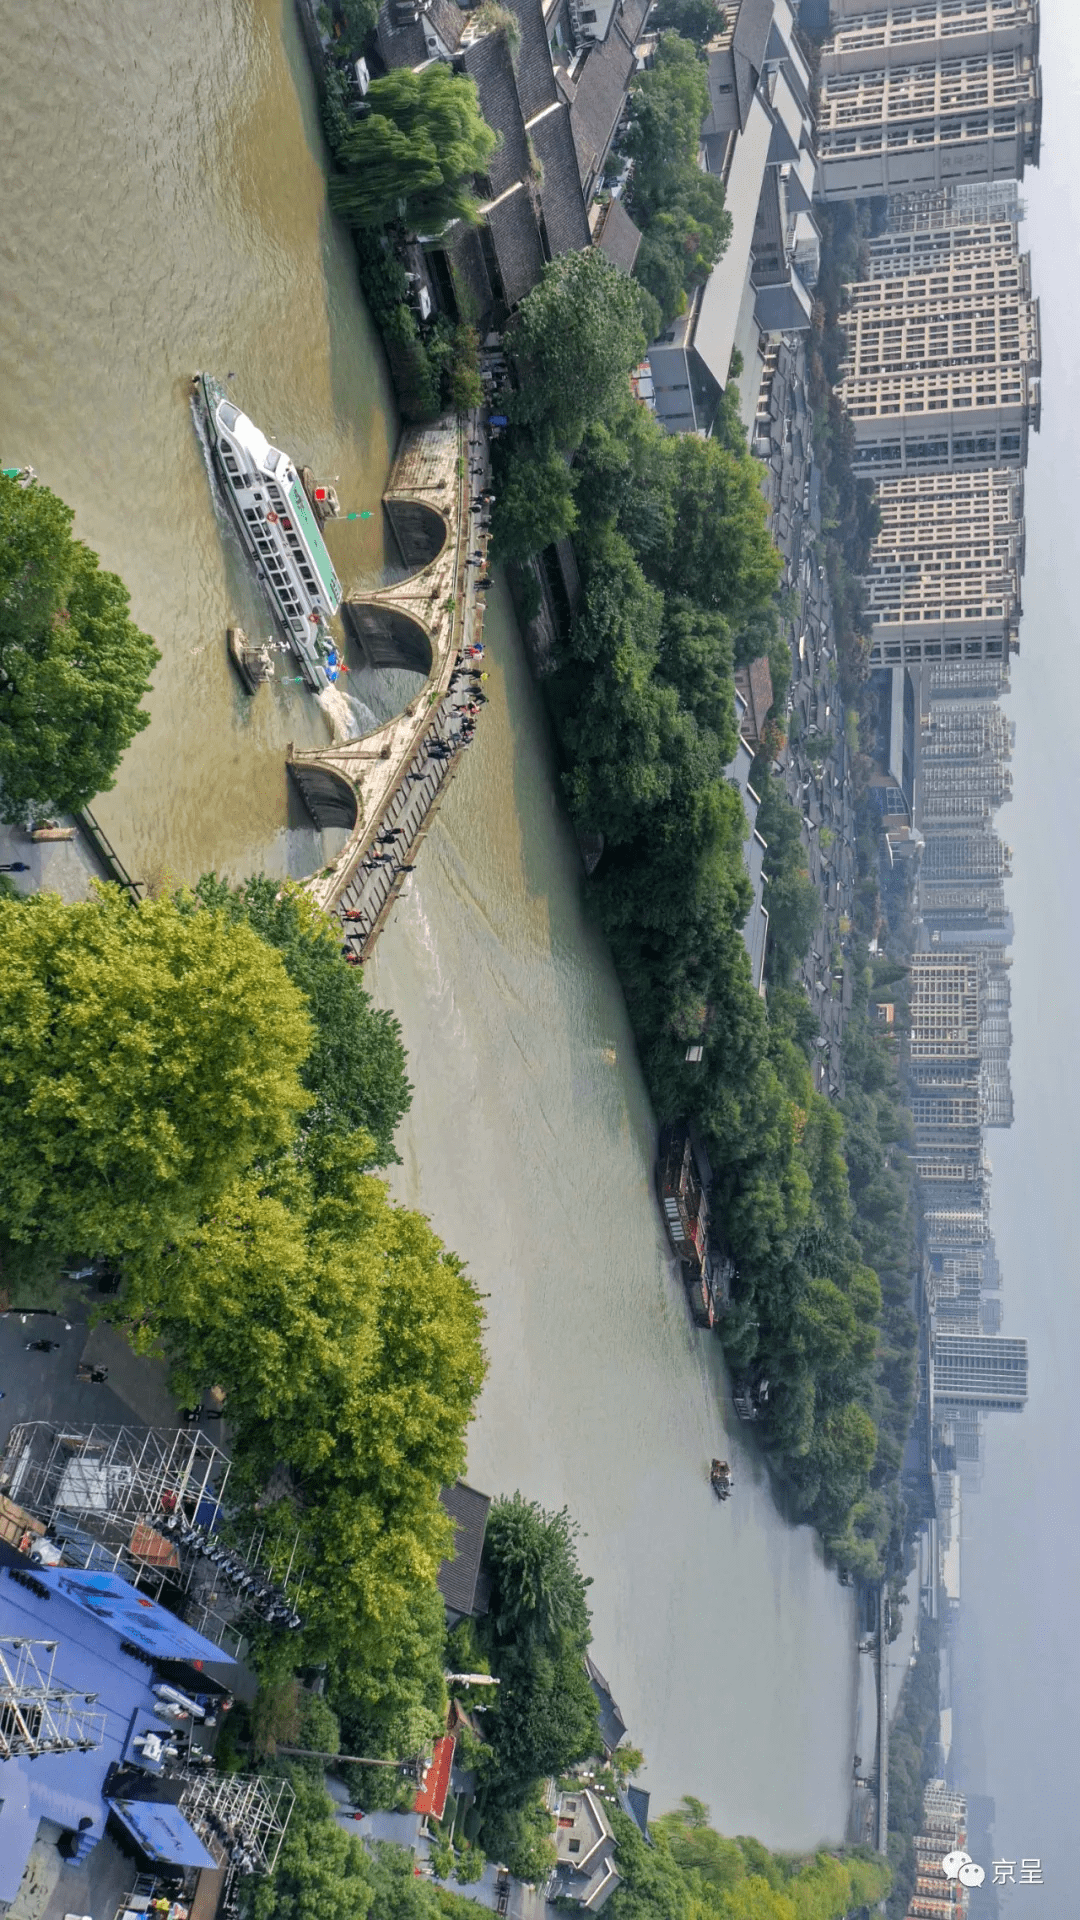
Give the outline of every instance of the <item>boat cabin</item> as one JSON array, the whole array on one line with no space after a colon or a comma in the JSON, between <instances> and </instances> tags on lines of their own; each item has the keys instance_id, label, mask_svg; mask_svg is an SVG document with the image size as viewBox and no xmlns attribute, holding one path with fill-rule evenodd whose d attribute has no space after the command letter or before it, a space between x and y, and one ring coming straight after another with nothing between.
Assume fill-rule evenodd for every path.
<instances>
[{"instance_id":1,"label":"boat cabin","mask_svg":"<svg viewBox=\"0 0 1080 1920\"><path fill-rule=\"evenodd\" d=\"M293 639L310 642L326 618L338 611L343 592L300 477L286 454L272 446L252 421L227 399L218 399L213 409L214 453L239 528L264 578L287 632Z\"/></svg>"}]
</instances>

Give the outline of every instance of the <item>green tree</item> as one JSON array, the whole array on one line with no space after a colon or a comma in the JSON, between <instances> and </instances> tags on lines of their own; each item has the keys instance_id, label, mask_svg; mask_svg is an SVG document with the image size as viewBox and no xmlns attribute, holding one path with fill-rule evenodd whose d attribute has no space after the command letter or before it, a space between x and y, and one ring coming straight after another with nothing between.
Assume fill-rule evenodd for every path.
<instances>
[{"instance_id":1,"label":"green tree","mask_svg":"<svg viewBox=\"0 0 1080 1920\"><path fill-rule=\"evenodd\" d=\"M720 760L726 765L736 753L738 738L734 707L733 644L729 626L721 614L706 612L687 599L675 596L666 599L660 645L660 673L676 687L681 701L700 726L710 729L716 736Z\"/></svg>"},{"instance_id":2,"label":"green tree","mask_svg":"<svg viewBox=\"0 0 1080 1920\"><path fill-rule=\"evenodd\" d=\"M410 228L439 230L454 217L475 218L477 202L471 185L476 175L484 172L499 140L483 119L474 82L439 61L421 69L398 68L372 83L367 97L369 110L340 142L336 156L343 173L331 182L331 202L354 226L380 226L401 217Z\"/></svg>"},{"instance_id":3,"label":"green tree","mask_svg":"<svg viewBox=\"0 0 1080 1920\"><path fill-rule=\"evenodd\" d=\"M511 447L499 464L498 494L492 517L493 556L499 561L524 560L575 530L577 519L574 477L563 456L553 449L544 456L536 456L525 446Z\"/></svg>"},{"instance_id":4,"label":"green tree","mask_svg":"<svg viewBox=\"0 0 1080 1920\"><path fill-rule=\"evenodd\" d=\"M781 561L767 531L765 506L756 464L744 447L737 453L713 439L703 440L691 434L668 437L664 448L669 469L674 518L671 544L657 568L658 583L667 591L685 595L700 605L724 613L736 626L769 604L780 577Z\"/></svg>"},{"instance_id":5,"label":"green tree","mask_svg":"<svg viewBox=\"0 0 1080 1920\"><path fill-rule=\"evenodd\" d=\"M61 1250L154 1256L168 1245L179 1247L238 1174L288 1144L310 1100L298 1077L313 1040L309 1018L280 958L247 926L232 923L220 912L189 914L170 898L146 901L135 910L117 890L103 888L91 902L70 905L47 893L24 901L0 900L0 1063L0 1223L14 1240L42 1239Z\"/></svg>"},{"instance_id":6,"label":"green tree","mask_svg":"<svg viewBox=\"0 0 1080 1920\"><path fill-rule=\"evenodd\" d=\"M667 178L653 187L653 211L645 220L643 239L634 268L636 278L655 296L665 322L686 307L685 295L695 286L703 284L730 242L731 223L722 182L691 163L670 170Z\"/></svg>"},{"instance_id":7,"label":"green tree","mask_svg":"<svg viewBox=\"0 0 1080 1920\"><path fill-rule=\"evenodd\" d=\"M702 125L709 111L708 71L694 46L675 32L662 34L652 66L636 74L629 101L630 119L622 148L633 163L632 204L648 220L661 204L673 169L696 163Z\"/></svg>"},{"instance_id":8,"label":"green tree","mask_svg":"<svg viewBox=\"0 0 1080 1920\"><path fill-rule=\"evenodd\" d=\"M586 1595L590 1582L581 1574L577 1558L575 1526L565 1508L551 1515L519 1493L496 1501L489 1512L483 1557L492 1581L491 1611L493 1624L500 1641L556 1643L567 1633L581 1649L588 1644L589 1618Z\"/></svg>"},{"instance_id":9,"label":"green tree","mask_svg":"<svg viewBox=\"0 0 1080 1920\"><path fill-rule=\"evenodd\" d=\"M317 1165L330 1136L363 1129L374 1142L374 1164L383 1165L397 1159L392 1137L412 1098L398 1021L389 1011L374 1009L359 972L345 963L337 923L318 909L304 888L255 875L235 889L213 874L202 876L194 892L198 902L223 912L231 921L246 921L282 958L287 974L304 996L311 1019L311 1047L300 1077L313 1098L303 1121L311 1163Z\"/></svg>"},{"instance_id":10,"label":"green tree","mask_svg":"<svg viewBox=\"0 0 1080 1920\"><path fill-rule=\"evenodd\" d=\"M659 0L653 11L651 26L660 31L670 30L699 45L703 45L723 32L726 24L724 12L713 0Z\"/></svg>"},{"instance_id":11,"label":"green tree","mask_svg":"<svg viewBox=\"0 0 1080 1920\"><path fill-rule=\"evenodd\" d=\"M7 822L24 821L35 813L68 812L84 807L97 792L107 790L124 751L150 718L140 707L159 651L128 617L129 594L116 575L101 570L96 554L71 537L72 510L39 483L23 489L10 477L0 476L0 811Z\"/></svg>"},{"instance_id":12,"label":"green tree","mask_svg":"<svg viewBox=\"0 0 1080 1920\"><path fill-rule=\"evenodd\" d=\"M646 347L639 290L633 281L613 267L597 247L560 255L545 268L542 279L523 300L508 329L508 345L518 369L519 389L511 403L513 418L538 433L549 433L558 447L569 450L577 446L590 420L601 417L626 389L629 373L641 359Z\"/></svg>"},{"instance_id":13,"label":"green tree","mask_svg":"<svg viewBox=\"0 0 1080 1920\"><path fill-rule=\"evenodd\" d=\"M377 22L378 14L377 0L333 0L333 10L341 23L341 34L338 44L340 52L355 57L363 52L366 43ZM698 0L698 4L707 4L707 0Z\"/></svg>"},{"instance_id":14,"label":"green tree","mask_svg":"<svg viewBox=\"0 0 1080 1920\"><path fill-rule=\"evenodd\" d=\"M252 1920L365 1920L372 1913L375 1893L370 1857L359 1838L346 1832L334 1819L333 1805L324 1789L295 1770L291 1775L297 1799L273 1875L254 1883L249 1897Z\"/></svg>"},{"instance_id":15,"label":"green tree","mask_svg":"<svg viewBox=\"0 0 1080 1920\"><path fill-rule=\"evenodd\" d=\"M173 1360L177 1388L186 1396L215 1381L226 1389L238 1483L256 1495L278 1465L289 1469L303 1501L286 1496L261 1522L296 1547L306 1570L303 1599L307 1659L329 1661L337 1692L365 1703L385 1728L423 1704L426 1711L402 1733L413 1740L438 1729L444 1628L435 1576L452 1543L452 1528L437 1495L464 1467L464 1436L484 1374L481 1304L459 1261L445 1250L424 1217L391 1204L383 1184L364 1172L371 1142L350 1137L340 1142L323 1170L317 1199L290 1163L279 1164L274 1178L238 1180L182 1245L151 1260L130 1261L116 1315L141 1345L156 1341Z\"/></svg>"}]
</instances>

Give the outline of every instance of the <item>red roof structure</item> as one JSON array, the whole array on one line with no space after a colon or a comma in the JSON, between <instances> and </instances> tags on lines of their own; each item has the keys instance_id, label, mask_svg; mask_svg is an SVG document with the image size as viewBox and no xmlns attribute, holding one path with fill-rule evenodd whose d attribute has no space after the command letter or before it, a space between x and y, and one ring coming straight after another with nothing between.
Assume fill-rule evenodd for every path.
<instances>
[{"instance_id":1,"label":"red roof structure","mask_svg":"<svg viewBox=\"0 0 1080 1920\"><path fill-rule=\"evenodd\" d=\"M442 1820L447 1798L456 1743L454 1737L447 1735L435 1741L432 1759L425 1771L414 1805L414 1812Z\"/></svg>"}]
</instances>

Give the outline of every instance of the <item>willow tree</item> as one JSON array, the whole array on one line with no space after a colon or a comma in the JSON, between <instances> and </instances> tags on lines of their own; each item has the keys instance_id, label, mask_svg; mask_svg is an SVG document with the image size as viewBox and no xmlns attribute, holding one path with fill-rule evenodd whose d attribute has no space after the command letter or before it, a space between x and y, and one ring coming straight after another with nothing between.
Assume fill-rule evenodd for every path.
<instances>
[{"instance_id":1,"label":"willow tree","mask_svg":"<svg viewBox=\"0 0 1080 1920\"><path fill-rule=\"evenodd\" d=\"M129 594L119 577L100 568L97 556L70 535L74 512L43 485L19 486L11 476L0 475L0 817L15 823L37 813L74 811L113 784L113 774L126 748L150 718L139 706L159 655L153 641L129 617Z\"/></svg>"},{"instance_id":2,"label":"willow tree","mask_svg":"<svg viewBox=\"0 0 1080 1920\"><path fill-rule=\"evenodd\" d=\"M367 97L368 113L353 126L337 151L341 173L331 184L331 202L353 225L363 228L384 225L400 218L412 229L438 230L455 217L476 217L475 176L483 173L498 144L498 135L484 122L474 81L437 62L417 72L401 67L372 83Z\"/></svg>"}]
</instances>

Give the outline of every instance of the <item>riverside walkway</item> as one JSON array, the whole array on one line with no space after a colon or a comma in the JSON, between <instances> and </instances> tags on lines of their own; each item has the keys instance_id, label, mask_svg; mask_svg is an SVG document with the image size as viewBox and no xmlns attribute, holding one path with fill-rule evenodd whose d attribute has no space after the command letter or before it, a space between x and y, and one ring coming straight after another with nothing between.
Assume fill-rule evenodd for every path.
<instances>
[{"instance_id":1,"label":"riverside walkway","mask_svg":"<svg viewBox=\"0 0 1080 1920\"><path fill-rule=\"evenodd\" d=\"M348 826L350 835L336 860L305 883L321 907L338 915L357 956L367 958L413 863L412 858L461 759L472 723L466 709L479 690L480 662L462 658L464 649L482 637L484 596L477 588L488 539L472 500L487 484L486 446L477 415L406 432L382 500L406 568L412 568L405 578L343 602L342 615L348 634L369 665L406 667L426 674L425 685L399 716L369 734L308 752L289 752L288 768L317 826Z\"/></svg>"}]
</instances>

